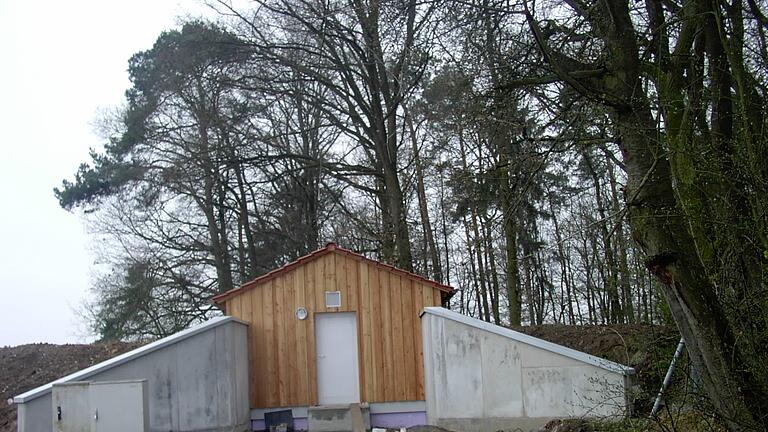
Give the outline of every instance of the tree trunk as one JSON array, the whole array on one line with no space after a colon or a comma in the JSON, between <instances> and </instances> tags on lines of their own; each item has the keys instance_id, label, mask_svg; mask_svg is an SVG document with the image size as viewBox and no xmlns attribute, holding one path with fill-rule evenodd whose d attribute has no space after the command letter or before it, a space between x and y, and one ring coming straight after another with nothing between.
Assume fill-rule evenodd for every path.
<instances>
[{"instance_id":1,"label":"tree trunk","mask_svg":"<svg viewBox=\"0 0 768 432\"><path fill-rule=\"evenodd\" d=\"M432 229L428 208L428 202L424 182L424 175L416 133L410 113L409 109L404 109L405 120L410 134L413 154L416 180L416 188L420 213L424 235L426 243L427 254L431 263L432 269L431 275L437 282L443 282L443 277L439 254Z\"/></svg>"},{"instance_id":2,"label":"tree trunk","mask_svg":"<svg viewBox=\"0 0 768 432\"><path fill-rule=\"evenodd\" d=\"M707 272L697 254L698 247L690 233L684 212L677 203L669 161L656 132L656 123L651 113L650 103L645 97L640 72L640 60L634 32L626 30L633 27L627 2L612 0L600 7L598 25L612 57L609 69L621 75L622 79L605 79L604 84L608 93L618 96L624 102L612 108L614 121L628 175L625 197L628 208L633 237L647 257L646 266L663 285L663 292L675 320L685 340L691 360L698 373L701 385L719 414L733 431L760 429L757 420L764 407L749 404L749 397L762 396L747 393L752 383L745 382L740 367L744 364L733 333L718 297L717 288L707 277Z\"/></svg>"},{"instance_id":3,"label":"tree trunk","mask_svg":"<svg viewBox=\"0 0 768 432\"><path fill-rule=\"evenodd\" d=\"M624 319L624 315L618 289L618 267L616 263L615 253L611 239L611 234L608 229L608 223L614 219L608 217L605 210L605 202L603 195L601 180L593 164L589 150L584 150L582 155L589 174L592 179L599 218L597 222L601 236L606 265L603 271L607 272L607 276L604 279L607 298L607 303L608 321L611 323L623 323Z\"/></svg>"},{"instance_id":4,"label":"tree trunk","mask_svg":"<svg viewBox=\"0 0 768 432\"><path fill-rule=\"evenodd\" d=\"M622 138L629 178L626 190L633 236L648 257L645 265L663 283L663 292L675 320L686 342L690 357L698 373L702 387L733 431L757 429L757 424L740 390L738 366L741 362L738 351L734 352L735 338L727 322L725 312L720 306L716 289L708 279L706 270L696 254L697 248L675 201L668 161L653 155L658 154L657 144L638 132L638 125L655 126L649 111L640 110L634 113L617 113L617 126Z\"/></svg>"},{"instance_id":5,"label":"tree trunk","mask_svg":"<svg viewBox=\"0 0 768 432\"><path fill-rule=\"evenodd\" d=\"M623 307L624 315L628 323L632 323L636 321L633 295L630 283L630 275L627 255L628 251L627 240L624 227L624 213L621 211L620 200L618 193L618 187L612 162L610 158L606 158L611 192L611 198L612 212L616 213L614 233L617 239L618 269L620 290ZM605 148L604 151L609 151Z\"/></svg>"},{"instance_id":6,"label":"tree trunk","mask_svg":"<svg viewBox=\"0 0 768 432\"><path fill-rule=\"evenodd\" d=\"M500 304L500 292L498 276L491 233L491 221L487 217L485 222L481 224L484 237L485 253L488 264L490 268L491 280L491 287L490 294L492 315L495 325L501 325Z\"/></svg>"},{"instance_id":7,"label":"tree trunk","mask_svg":"<svg viewBox=\"0 0 768 432\"><path fill-rule=\"evenodd\" d=\"M221 199L221 191L216 183L218 179L215 175L216 170L211 160L211 150L208 133L206 114L202 112L197 115L201 163L200 169L202 173L203 187L203 197L197 197L196 201L206 218L208 232L211 243L211 253L213 257L217 273L218 293L225 292L233 288L233 282L231 270L229 263L228 239L226 237L226 227L220 226L223 216L221 207L216 205Z\"/></svg>"},{"instance_id":8,"label":"tree trunk","mask_svg":"<svg viewBox=\"0 0 768 432\"><path fill-rule=\"evenodd\" d=\"M568 263L569 259L566 255L564 247L564 240L561 234L560 226L555 208L553 203L551 194L548 194L547 197L554 227L555 239L557 247L557 256L560 267L561 280L561 284L565 289L565 301L567 301L567 310L570 324L573 324L574 318L573 304L574 300L572 297L571 282L569 276L569 272Z\"/></svg>"}]
</instances>

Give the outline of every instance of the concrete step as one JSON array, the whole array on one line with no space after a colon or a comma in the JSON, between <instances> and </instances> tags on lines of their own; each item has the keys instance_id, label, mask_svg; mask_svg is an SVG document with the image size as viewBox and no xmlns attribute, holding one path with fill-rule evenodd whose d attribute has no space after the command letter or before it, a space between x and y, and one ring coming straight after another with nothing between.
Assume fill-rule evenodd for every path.
<instances>
[{"instance_id":1,"label":"concrete step","mask_svg":"<svg viewBox=\"0 0 768 432\"><path fill-rule=\"evenodd\" d=\"M308 432L364 432L370 428L370 411L367 404L355 404L346 405L332 405L316 406L308 408L307 414L308 420Z\"/></svg>"}]
</instances>

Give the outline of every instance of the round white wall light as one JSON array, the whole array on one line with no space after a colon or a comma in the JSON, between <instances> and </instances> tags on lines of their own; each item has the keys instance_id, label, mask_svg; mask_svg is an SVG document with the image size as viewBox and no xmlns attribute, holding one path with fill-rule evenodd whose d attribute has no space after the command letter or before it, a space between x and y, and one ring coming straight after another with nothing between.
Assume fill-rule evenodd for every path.
<instances>
[{"instance_id":1,"label":"round white wall light","mask_svg":"<svg viewBox=\"0 0 768 432\"><path fill-rule=\"evenodd\" d=\"M305 320L307 317L308 316L307 311L304 307L299 307L298 309L297 307L295 314L297 319L301 320Z\"/></svg>"}]
</instances>

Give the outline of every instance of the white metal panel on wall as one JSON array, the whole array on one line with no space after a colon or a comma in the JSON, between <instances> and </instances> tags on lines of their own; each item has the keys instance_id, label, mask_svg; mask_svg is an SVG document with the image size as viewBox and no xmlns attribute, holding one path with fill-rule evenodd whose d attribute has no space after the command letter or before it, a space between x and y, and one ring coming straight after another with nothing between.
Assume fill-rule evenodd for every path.
<instances>
[{"instance_id":1,"label":"white metal panel on wall","mask_svg":"<svg viewBox=\"0 0 768 432\"><path fill-rule=\"evenodd\" d=\"M146 380L139 381L89 382L79 382L54 385L52 390L53 430L57 432L140 432L149 430L147 386Z\"/></svg>"},{"instance_id":2,"label":"white metal panel on wall","mask_svg":"<svg viewBox=\"0 0 768 432\"><path fill-rule=\"evenodd\" d=\"M53 430L57 432L87 431L91 431L90 403L89 386L89 382L72 382L74 383L58 384L53 386L52 395Z\"/></svg>"},{"instance_id":3,"label":"white metal panel on wall","mask_svg":"<svg viewBox=\"0 0 768 432\"><path fill-rule=\"evenodd\" d=\"M360 401L358 353L356 312L346 313L319 313L315 315L318 401L322 405L356 403Z\"/></svg>"},{"instance_id":4,"label":"white metal panel on wall","mask_svg":"<svg viewBox=\"0 0 768 432\"><path fill-rule=\"evenodd\" d=\"M147 380L134 381L94 382L89 387L91 410L93 414L93 432L136 432L149 430L149 414L147 388Z\"/></svg>"}]
</instances>

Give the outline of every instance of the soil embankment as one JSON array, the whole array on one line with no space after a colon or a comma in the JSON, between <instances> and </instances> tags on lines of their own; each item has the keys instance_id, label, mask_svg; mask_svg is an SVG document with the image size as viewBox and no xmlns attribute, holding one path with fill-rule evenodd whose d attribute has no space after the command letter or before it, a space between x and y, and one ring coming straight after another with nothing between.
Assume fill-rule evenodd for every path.
<instances>
[{"instance_id":1,"label":"soil embankment","mask_svg":"<svg viewBox=\"0 0 768 432\"><path fill-rule=\"evenodd\" d=\"M112 342L114 343L99 343L87 345L77 345L31 344L12 347L0 347L0 398L0 432L16 432L16 405L9 405L6 401L14 396L125 352L136 348L143 344L133 343Z\"/></svg>"}]
</instances>

